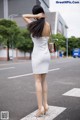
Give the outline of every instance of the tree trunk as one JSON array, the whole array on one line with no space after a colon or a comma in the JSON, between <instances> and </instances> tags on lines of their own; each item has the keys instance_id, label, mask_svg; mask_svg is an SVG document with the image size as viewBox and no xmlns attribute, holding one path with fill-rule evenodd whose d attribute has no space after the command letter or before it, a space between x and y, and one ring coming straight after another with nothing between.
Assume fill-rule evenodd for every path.
<instances>
[{"instance_id":1,"label":"tree trunk","mask_svg":"<svg viewBox=\"0 0 80 120\"><path fill-rule=\"evenodd\" d=\"M9 41L7 41L7 61L11 60L10 59L9 54Z\"/></svg>"},{"instance_id":2,"label":"tree trunk","mask_svg":"<svg viewBox=\"0 0 80 120\"><path fill-rule=\"evenodd\" d=\"M30 51L30 59L31 61L31 57L32 51Z\"/></svg>"}]
</instances>

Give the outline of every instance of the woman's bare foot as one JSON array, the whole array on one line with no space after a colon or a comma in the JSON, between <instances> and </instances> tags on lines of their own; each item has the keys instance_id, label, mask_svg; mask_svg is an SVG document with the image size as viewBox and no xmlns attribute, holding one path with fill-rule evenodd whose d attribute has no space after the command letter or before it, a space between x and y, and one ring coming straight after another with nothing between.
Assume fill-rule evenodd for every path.
<instances>
[{"instance_id":1,"label":"woman's bare foot","mask_svg":"<svg viewBox=\"0 0 80 120\"><path fill-rule=\"evenodd\" d=\"M44 106L44 113L45 115L48 110L49 108L49 105L47 104L45 105Z\"/></svg>"},{"instance_id":2,"label":"woman's bare foot","mask_svg":"<svg viewBox=\"0 0 80 120\"><path fill-rule=\"evenodd\" d=\"M38 117L42 116L43 114L44 116L44 107L42 106L43 107L39 110L37 112L35 116Z\"/></svg>"}]
</instances>

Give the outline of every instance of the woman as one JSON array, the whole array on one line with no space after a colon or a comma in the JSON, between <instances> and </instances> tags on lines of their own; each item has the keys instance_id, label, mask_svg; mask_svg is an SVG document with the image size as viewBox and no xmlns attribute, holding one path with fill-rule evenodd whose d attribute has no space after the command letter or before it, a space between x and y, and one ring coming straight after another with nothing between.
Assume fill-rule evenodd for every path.
<instances>
[{"instance_id":1,"label":"woman","mask_svg":"<svg viewBox=\"0 0 80 120\"><path fill-rule=\"evenodd\" d=\"M32 10L32 13L34 14L25 14L22 16L24 20L28 23L28 30L30 31L32 40L34 44L33 52L32 53L32 66L35 79L35 83L37 96L38 108L38 112L36 113L36 117L38 117L46 113L47 112L49 107L47 101L47 83L45 79L46 77L47 72L48 74L48 70L50 59L50 55L48 47L48 41L50 34L50 27L49 23L45 21L45 15L44 11L42 7L38 5L35 5ZM33 18L34 18L34 21L30 20Z\"/></svg>"}]
</instances>

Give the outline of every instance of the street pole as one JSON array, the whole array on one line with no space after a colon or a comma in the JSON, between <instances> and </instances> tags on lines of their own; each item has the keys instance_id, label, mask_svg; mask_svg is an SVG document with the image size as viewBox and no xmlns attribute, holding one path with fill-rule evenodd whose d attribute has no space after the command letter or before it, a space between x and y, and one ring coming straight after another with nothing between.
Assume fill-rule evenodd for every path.
<instances>
[{"instance_id":1,"label":"street pole","mask_svg":"<svg viewBox=\"0 0 80 120\"><path fill-rule=\"evenodd\" d=\"M14 54L13 45L13 39L12 42L12 58L11 58L13 62L14 58ZM11 20L13 20L14 14L11 15L10 14L8 18Z\"/></svg>"},{"instance_id":2,"label":"street pole","mask_svg":"<svg viewBox=\"0 0 80 120\"><path fill-rule=\"evenodd\" d=\"M68 57L68 28L67 26L67 30L66 39L66 57Z\"/></svg>"},{"instance_id":3,"label":"street pole","mask_svg":"<svg viewBox=\"0 0 80 120\"><path fill-rule=\"evenodd\" d=\"M66 39L66 57L68 57L68 36Z\"/></svg>"},{"instance_id":4,"label":"street pole","mask_svg":"<svg viewBox=\"0 0 80 120\"><path fill-rule=\"evenodd\" d=\"M12 41L12 61L14 61L14 52L13 43L13 39Z\"/></svg>"}]
</instances>

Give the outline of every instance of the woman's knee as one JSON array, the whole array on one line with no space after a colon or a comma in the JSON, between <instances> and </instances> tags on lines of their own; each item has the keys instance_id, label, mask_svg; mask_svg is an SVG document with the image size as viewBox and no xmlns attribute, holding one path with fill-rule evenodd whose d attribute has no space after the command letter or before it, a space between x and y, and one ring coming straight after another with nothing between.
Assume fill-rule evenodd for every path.
<instances>
[{"instance_id":1,"label":"woman's knee","mask_svg":"<svg viewBox=\"0 0 80 120\"><path fill-rule=\"evenodd\" d=\"M37 75L39 74L35 75L34 75L36 83L37 82L41 82L41 75Z\"/></svg>"}]
</instances>

